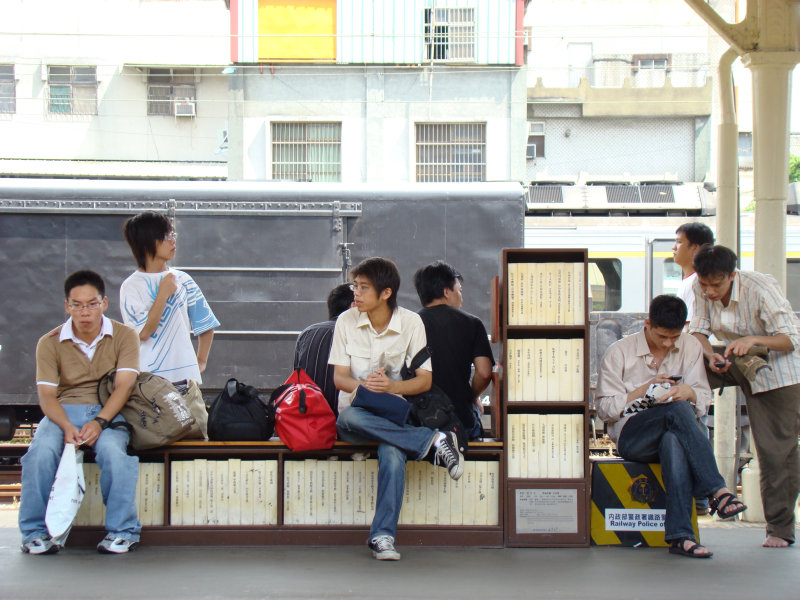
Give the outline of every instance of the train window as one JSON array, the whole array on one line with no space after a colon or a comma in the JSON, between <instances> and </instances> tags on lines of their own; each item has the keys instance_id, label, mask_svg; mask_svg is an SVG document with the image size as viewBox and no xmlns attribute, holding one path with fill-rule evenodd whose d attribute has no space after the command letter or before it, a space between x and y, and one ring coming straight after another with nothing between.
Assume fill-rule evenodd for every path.
<instances>
[{"instance_id":1,"label":"train window","mask_svg":"<svg viewBox=\"0 0 800 600\"><path fill-rule=\"evenodd\" d=\"M681 267L675 263L673 258L666 258L663 263L663 274L662 289L661 293L677 295L683 276Z\"/></svg>"},{"instance_id":2,"label":"train window","mask_svg":"<svg viewBox=\"0 0 800 600\"><path fill-rule=\"evenodd\" d=\"M621 261L617 259L597 258L589 258L588 273L592 303L591 311L618 311L621 307Z\"/></svg>"},{"instance_id":3,"label":"train window","mask_svg":"<svg viewBox=\"0 0 800 600\"><path fill-rule=\"evenodd\" d=\"M800 259L787 259L787 297L794 311L796 312L800 311Z\"/></svg>"}]
</instances>

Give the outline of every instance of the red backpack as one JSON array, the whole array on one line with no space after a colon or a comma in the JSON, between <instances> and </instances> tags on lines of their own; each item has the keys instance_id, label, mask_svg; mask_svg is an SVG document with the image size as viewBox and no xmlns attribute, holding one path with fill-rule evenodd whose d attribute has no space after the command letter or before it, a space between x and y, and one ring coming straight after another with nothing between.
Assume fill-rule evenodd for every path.
<instances>
[{"instance_id":1,"label":"red backpack","mask_svg":"<svg viewBox=\"0 0 800 600\"><path fill-rule=\"evenodd\" d=\"M322 450L332 448L336 440L336 419L321 389L307 374L303 369L297 368L283 385L274 390L269 399L275 410L275 431L284 444L292 451Z\"/></svg>"}]
</instances>

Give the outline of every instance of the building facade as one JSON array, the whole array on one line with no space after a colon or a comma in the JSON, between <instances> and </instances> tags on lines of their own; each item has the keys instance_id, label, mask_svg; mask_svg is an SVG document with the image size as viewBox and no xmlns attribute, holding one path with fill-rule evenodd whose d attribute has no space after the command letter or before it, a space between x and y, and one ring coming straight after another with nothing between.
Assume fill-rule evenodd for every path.
<instances>
[{"instance_id":1,"label":"building facade","mask_svg":"<svg viewBox=\"0 0 800 600\"><path fill-rule=\"evenodd\" d=\"M279 0L231 0L232 56L235 68L230 77L229 172L231 179L363 182L460 182L522 179L524 175L525 113L525 75L521 68L524 59L521 33L525 2L521 0L321 0L290 2Z\"/></svg>"},{"instance_id":2,"label":"building facade","mask_svg":"<svg viewBox=\"0 0 800 600\"><path fill-rule=\"evenodd\" d=\"M526 176L528 180L565 180L579 182L603 180L630 180L704 181L712 170L712 78L718 52L713 46L713 31L683 2L668 3L651 0L641 2L573 1L543 0L530 6L525 17L528 55L528 139L526 155Z\"/></svg>"},{"instance_id":3,"label":"building facade","mask_svg":"<svg viewBox=\"0 0 800 600\"><path fill-rule=\"evenodd\" d=\"M7 175L41 175L109 177L226 177L226 157L219 150L224 141L228 108L227 80L221 71L230 61L229 13L224 0L84 0L78 4L53 0L13 0L0 5L3 32L0 36L0 172Z\"/></svg>"}]
</instances>

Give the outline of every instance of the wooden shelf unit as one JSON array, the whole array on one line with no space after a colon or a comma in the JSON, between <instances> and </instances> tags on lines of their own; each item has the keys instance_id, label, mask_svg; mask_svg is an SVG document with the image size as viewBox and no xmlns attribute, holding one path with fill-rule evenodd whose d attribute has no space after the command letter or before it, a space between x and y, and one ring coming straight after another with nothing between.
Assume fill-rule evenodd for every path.
<instances>
[{"instance_id":1,"label":"wooden shelf unit","mask_svg":"<svg viewBox=\"0 0 800 600\"><path fill-rule=\"evenodd\" d=\"M338 441L332 450L297 453L291 451L279 441L259 442L215 442L187 441L152 450L139 452L141 462L163 462L165 466L164 526L143 526L141 537L142 543L148 545L354 545L366 544L370 525L292 525L284 523L283 499L284 465L287 461L315 458L324 459L334 456L346 461L356 452L369 454L369 458L377 458L377 445L357 446ZM275 460L277 464L277 505L278 523L273 525L169 525L171 488L170 467L174 462L197 459L222 460L236 458L246 460ZM488 440L470 444L467 461L490 461L499 463L497 525L436 525L420 524L398 525L397 540L398 545L467 546L502 547L504 542L503 519L505 485L502 442ZM71 545L94 545L103 537L104 529L99 526L74 526L68 540Z\"/></svg>"},{"instance_id":2,"label":"wooden shelf unit","mask_svg":"<svg viewBox=\"0 0 800 600\"><path fill-rule=\"evenodd\" d=\"M498 299L498 321L504 368L501 387L500 434L504 440L505 488L505 545L517 547L588 547L590 543L590 495L588 437L589 426L588 397L589 330L588 325L588 254L586 249L504 249L500 261L500 285L496 295ZM575 324L509 324L509 265L526 264L578 263L582 273L582 289L583 307L582 316L576 314ZM538 423L544 421L543 415L571 415L578 420L570 423L581 427L582 453L582 473L577 477L546 477L510 476L512 441L509 434L509 417L535 415ZM522 386L522 400L509 399L510 378L515 377L519 366L509 362L509 341L528 339L580 339L582 346L582 392L572 400L530 399L533 385Z\"/></svg>"}]
</instances>

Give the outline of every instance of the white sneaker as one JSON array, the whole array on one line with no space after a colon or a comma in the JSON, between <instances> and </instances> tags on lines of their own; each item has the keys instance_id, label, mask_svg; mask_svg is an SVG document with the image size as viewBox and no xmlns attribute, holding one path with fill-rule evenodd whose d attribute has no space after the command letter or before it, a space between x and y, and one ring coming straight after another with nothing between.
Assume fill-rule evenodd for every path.
<instances>
[{"instance_id":1,"label":"white sneaker","mask_svg":"<svg viewBox=\"0 0 800 600\"><path fill-rule=\"evenodd\" d=\"M38 537L22 545L21 550L22 552L34 555L45 554L56 554L61 548L61 547L53 543L50 538L42 537Z\"/></svg>"},{"instance_id":2,"label":"white sneaker","mask_svg":"<svg viewBox=\"0 0 800 600\"><path fill-rule=\"evenodd\" d=\"M395 549L394 544L394 540L391 536L383 535L370 539L368 546L373 552L374 559L383 560L400 560L401 556Z\"/></svg>"},{"instance_id":3,"label":"white sneaker","mask_svg":"<svg viewBox=\"0 0 800 600\"><path fill-rule=\"evenodd\" d=\"M98 552L108 554L120 554L129 552L134 550L138 547L139 543L126 538L116 536L113 534L108 534L97 546Z\"/></svg>"}]
</instances>

